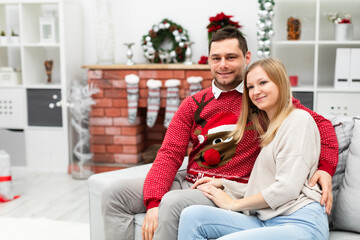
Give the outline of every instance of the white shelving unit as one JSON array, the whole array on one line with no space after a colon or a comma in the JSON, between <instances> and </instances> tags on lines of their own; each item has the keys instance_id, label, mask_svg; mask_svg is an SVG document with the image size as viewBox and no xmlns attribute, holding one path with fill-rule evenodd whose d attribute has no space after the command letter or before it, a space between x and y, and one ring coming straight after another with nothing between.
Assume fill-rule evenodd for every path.
<instances>
[{"instance_id":1,"label":"white shelving unit","mask_svg":"<svg viewBox=\"0 0 360 240\"><path fill-rule=\"evenodd\" d=\"M336 114L347 115L360 115L360 108L358 104L360 101L360 89L334 89L334 79L336 52L336 48L360 48L360 0L354 0L277 0L274 7L275 16L273 21L275 34L273 41L272 52L272 56L277 58L283 61L287 70L289 75L297 75L299 80L298 87L293 88L294 95L302 96L298 98L308 99L308 106L322 115ZM335 25L327 19L327 12L338 12L343 13L348 12L352 15L353 33L353 40L349 41L335 41ZM298 17L301 21L301 39L292 41L287 40L287 19L291 17Z\"/></svg>"},{"instance_id":2,"label":"white shelving unit","mask_svg":"<svg viewBox=\"0 0 360 240\"><path fill-rule=\"evenodd\" d=\"M8 129L22 131L26 149L16 149L23 152L26 157L26 167L43 170L67 172L70 158L68 111L67 107L56 107L57 101L66 100L71 81L82 78L82 12L80 0L20 0L16 1L8 0L0 0L0 31L5 30L8 36L12 31L20 35L20 43L12 43L10 37L6 38L8 43L0 45L0 67L15 67L21 69L21 84L12 86L0 86L0 128L4 130ZM40 17L48 10L54 11L57 24L55 29L57 37L55 42L45 43L40 41ZM52 81L49 85L46 81L47 77L44 64L44 60L53 60ZM50 107L51 102L55 107Z\"/></svg>"}]
</instances>

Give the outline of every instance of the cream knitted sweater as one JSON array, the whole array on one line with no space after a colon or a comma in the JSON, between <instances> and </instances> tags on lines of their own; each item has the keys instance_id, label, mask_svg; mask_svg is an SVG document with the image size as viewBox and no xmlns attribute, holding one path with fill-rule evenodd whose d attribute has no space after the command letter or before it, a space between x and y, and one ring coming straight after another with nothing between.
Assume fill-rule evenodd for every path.
<instances>
[{"instance_id":1,"label":"cream knitted sweater","mask_svg":"<svg viewBox=\"0 0 360 240\"><path fill-rule=\"evenodd\" d=\"M262 220L267 220L279 215L288 215L308 204L315 201L320 201L321 195L320 187L316 185L312 188L307 185L309 181L317 169L318 165L320 150L320 138L318 128L310 114L302 110L296 109L284 120L275 137L271 143L263 148L257 158L248 183L247 185L234 182L228 180L224 180L224 191L236 198L240 198L253 195L260 192L270 207L265 209L255 210L250 211L250 214L255 215Z\"/></svg>"}]
</instances>

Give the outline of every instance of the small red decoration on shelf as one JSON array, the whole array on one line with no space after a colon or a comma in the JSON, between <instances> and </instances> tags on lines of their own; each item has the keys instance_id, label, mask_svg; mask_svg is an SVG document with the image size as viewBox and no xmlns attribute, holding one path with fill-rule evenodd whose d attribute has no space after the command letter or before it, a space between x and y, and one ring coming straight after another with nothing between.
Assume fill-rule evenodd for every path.
<instances>
[{"instance_id":1,"label":"small red decoration on shelf","mask_svg":"<svg viewBox=\"0 0 360 240\"><path fill-rule=\"evenodd\" d=\"M199 59L198 64L207 64L208 62L208 57L206 56L201 56L200 61Z\"/></svg>"}]
</instances>

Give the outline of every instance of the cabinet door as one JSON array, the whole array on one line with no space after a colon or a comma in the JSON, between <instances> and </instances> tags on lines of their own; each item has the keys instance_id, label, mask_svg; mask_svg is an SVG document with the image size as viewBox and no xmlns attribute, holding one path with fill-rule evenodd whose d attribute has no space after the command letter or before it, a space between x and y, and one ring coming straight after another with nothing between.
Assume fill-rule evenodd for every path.
<instances>
[{"instance_id":1,"label":"cabinet door","mask_svg":"<svg viewBox=\"0 0 360 240\"><path fill-rule=\"evenodd\" d=\"M25 133L26 139L26 149L27 165L30 169L34 169L46 171L67 172L68 168L69 160L67 149L67 133L63 128L33 127L27 129Z\"/></svg>"},{"instance_id":2,"label":"cabinet door","mask_svg":"<svg viewBox=\"0 0 360 240\"><path fill-rule=\"evenodd\" d=\"M16 89L4 88L0 90L0 128L11 128L20 129L24 128L26 122L25 117L26 119L25 96L24 98L25 92L23 89Z\"/></svg>"},{"instance_id":3,"label":"cabinet door","mask_svg":"<svg viewBox=\"0 0 360 240\"><path fill-rule=\"evenodd\" d=\"M313 93L311 92L293 92L293 97L299 100L301 104L310 109L313 110Z\"/></svg>"},{"instance_id":4,"label":"cabinet door","mask_svg":"<svg viewBox=\"0 0 360 240\"><path fill-rule=\"evenodd\" d=\"M360 100L360 93L337 93L318 93L317 108L317 112L323 115L334 115L355 116L360 116L360 108L359 104Z\"/></svg>"},{"instance_id":5,"label":"cabinet door","mask_svg":"<svg viewBox=\"0 0 360 240\"><path fill-rule=\"evenodd\" d=\"M57 107L56 104L57 102L61 101L61 91L58 89L27 89L28 121L28 126L53 126L62 127L62 114L61 107Z\"/></svg>"}]
</instances>

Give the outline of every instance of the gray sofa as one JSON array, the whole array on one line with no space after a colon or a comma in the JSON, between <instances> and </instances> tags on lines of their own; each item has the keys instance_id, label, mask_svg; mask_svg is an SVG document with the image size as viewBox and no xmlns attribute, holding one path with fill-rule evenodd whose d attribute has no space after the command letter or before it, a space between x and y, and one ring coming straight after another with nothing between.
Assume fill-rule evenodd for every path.
<instances>
[{"instance_id":1,"label":"gray sofa","mask_svg":"<svg viewBox=\"0 0 360 240\"><path fill-rule=\"evenodd\" d=\"M336 132L339 144L339 161L338 166L333 178L333 198L334 196L333 210L329 218L329 222L331 230L329 240L349 240L360 239L360 145L360 117L328 117L332 122ZM102 217L101 212L101 193L103 188L115 179L128 178L144 177L152 165L148 164L131 168L103 173L97 174L90 177L88 181L90 200L90 216L91 240L105 240L104 234ZM141 239L141 225L145 214L135 214L135 240ZM180 171L186 171L187 158L185 159Z\"/></svg>"}]
</instances>

